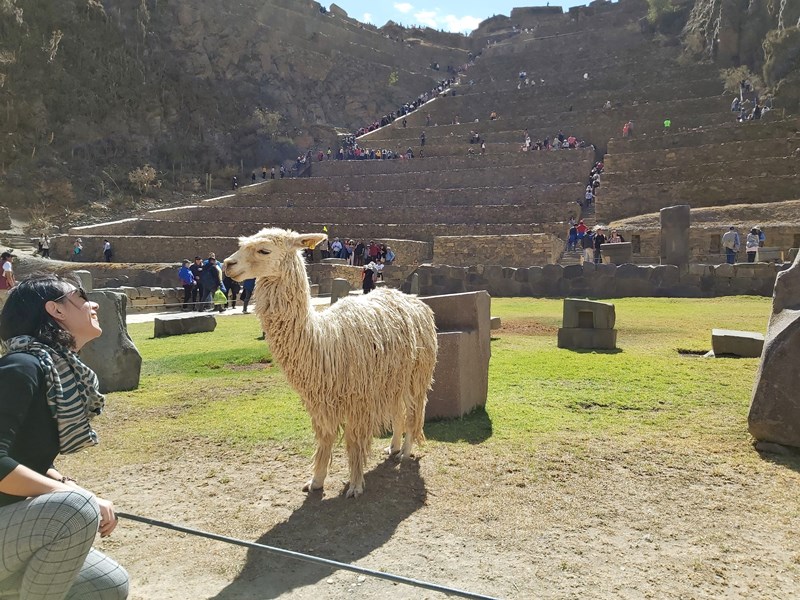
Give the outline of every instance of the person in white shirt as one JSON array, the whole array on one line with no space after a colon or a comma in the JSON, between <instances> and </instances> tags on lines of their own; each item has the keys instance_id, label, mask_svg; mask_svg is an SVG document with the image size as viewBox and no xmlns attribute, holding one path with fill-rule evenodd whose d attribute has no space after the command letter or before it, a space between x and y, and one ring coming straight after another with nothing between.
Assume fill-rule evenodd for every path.
<instances>
[{"instance_id":1,"label":"person in white shirt","mask_svg":"<svg viewBox=\"0 0 800 600\"><path fill-rule=\"evenodd\" d=\"M13 254L9 252L3 252L0 256L0 263L1 267L0 274L0 308L4 304L9 292L16 284L12 264Z\"/></svg>"}]
</instances>

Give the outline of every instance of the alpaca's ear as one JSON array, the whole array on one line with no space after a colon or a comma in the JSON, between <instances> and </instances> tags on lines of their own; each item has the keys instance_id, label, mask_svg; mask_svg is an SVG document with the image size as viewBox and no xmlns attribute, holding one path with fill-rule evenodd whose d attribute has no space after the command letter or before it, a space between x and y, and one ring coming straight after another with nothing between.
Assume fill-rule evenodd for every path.
<instances>
[{"instance_id":1,"label":"alpaca's ear","mask_svg":"<svg viewBox=\"0 0 800 600\"><path fill-rule=\"evenodd\" d=\"M297 247L305 247L313 250L318 244L327 239L327 235L323 233L312 233L310 234L297 234L294 242Z\"/></svg>"}]
</instances>

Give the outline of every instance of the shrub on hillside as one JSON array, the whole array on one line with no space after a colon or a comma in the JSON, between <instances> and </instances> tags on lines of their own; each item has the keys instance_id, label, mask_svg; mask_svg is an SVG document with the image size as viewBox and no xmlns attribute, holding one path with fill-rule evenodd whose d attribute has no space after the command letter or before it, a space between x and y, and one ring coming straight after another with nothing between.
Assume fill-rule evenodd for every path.
<instances>
[{"instance_id":1,"label":"shrub on hillside","mask_svg":"<svg viewBox=\"0 0 800 600\"><path fill-rule=\"evenodd\" d=\"M155 181L156 179L156 172L154 168L149 165L145 165L129 172L128 177L129 182L135 186L140 194L144 194Z\"/></svg>"}]
</instances>

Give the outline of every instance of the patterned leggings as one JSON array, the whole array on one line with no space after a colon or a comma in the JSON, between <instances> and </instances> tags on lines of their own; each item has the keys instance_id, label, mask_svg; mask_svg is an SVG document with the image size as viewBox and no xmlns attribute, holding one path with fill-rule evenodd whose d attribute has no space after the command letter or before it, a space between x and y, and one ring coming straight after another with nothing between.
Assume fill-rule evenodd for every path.
<instances>
[{"instance_id":1,"label":"patterned leggings","mask_svg":"<svg viewBox=\"0 0 800 600\"><path fill-rule=\"evenodd\" d=\"M128 595L128 576L126 571L117 563L91 547L98 529L100 518L99 508L90 494L79 490L46 494L0 508L0 597L25 600L124 600Z\"/></svg>"}]
</instances>

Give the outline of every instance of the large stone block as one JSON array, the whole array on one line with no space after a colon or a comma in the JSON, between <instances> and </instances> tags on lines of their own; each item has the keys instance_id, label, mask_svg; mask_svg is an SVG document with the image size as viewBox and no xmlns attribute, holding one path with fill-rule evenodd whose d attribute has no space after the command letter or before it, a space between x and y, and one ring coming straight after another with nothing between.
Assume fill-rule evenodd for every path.
<instances>
[{"instance_id":1,"label":"large stone block","mask_svg":"<svg viewBox=\"0 0 800 600\"><path fill-rule=\"evenodd\" d=\"M690 205L679 205L660 209L661 231L661 254L662 264L681 266L689 263L690 253L689 233L690 229Z\"/></svg>"},{"instance_id":2,"label":"large stone block","mask_svg":"<svg viewBox=\"0 0 800 600\"><path fill-rule=\"evenodd\" d=\"M567 298L563 304L563 314L562 327L567 328L583 328L606 329L613 329L615 325L615 308L614 304L581 299Z\"/></svg>"},{"instance_id":3,"label":"large stone block","mask_svg":"<svg viewBox=\"0 0 800 600\"><path fill-rule=\"evenodd\" d=\"M558 347L572 349L616 349L615 311L614 304L571 298L564 299L562 327L558 331Z\"/></svg>"},{"instance_id":4,"label":"large stone block","mask_svg":"<svg viewBox=\"0 0 800 600\"><path fill-rule=\"evenodd\" d=\"M433 387L428 396L426 419L461 417L476 407L485 405L488 392L488 366L491 353L490 340L491 320L490 309L491 297L484 291L425 297L421 298L434 312L438 335L439 349Z\"/></svg>"},{"instance_id":5,"label":"large stone block","mask_svg":"<svg viewBox=\"0 0 800 600\"><path fill-rule=\"evenodd\" d=\"M800 447L800 403L797 398L800 387L800 370L797 366L800 355L800 258L796 257L790 269L780 272L774 285L773 306L750 407L748 421L750 434L758 440Z\"/></svg>"},{"instance_id":6,"label":"large stone block","mask_svg":"<svg viewBox=\"0 0 800 600\"><path fill-rule=\"evenodd\" d=\"M91 301L98 304L97 312L100 326L103 331L102 335L85 346L80 353L82 361L95 371L99 379L101 392L105 393L135 389L139 386L142 358L128 334L126 324L126 308L128 300L126 294L110 291L93 291L88 294Z\"/></svg>"},{"instance_id":7,"label":"large stone block","mask_svg":"<svg viewBox=\"0 0 800 600\"><path fill-rule=\"evenodd\" d=\"M88 292L93 291L93 278L91 272L84 270L77 270L72 272L79 280L83 289Z\"/></svg>"},{"instance_id":8,"label":"large stone block","mask_svg":"<svg viewBox=\"0 0 800 600\"><path fill-rule=\"evenodd\" d=\"M784 262L784 252L779 247L759 247L756 252L755 260L758 262Z\"/></svg>"},{"instance_id":9,"label":"large stone block","mask_svg":"<svg viewBox=\"0 0 800 600\"><path fill-rule=\"evenodd\" d=\"M331 283L331 304L337 302L340 298L345 297L350 293L351 287L349 281L343 278L334 278Z\"/></svg>"},{"instance_id":10,"label":"large stone block","mask_svg":"<svg viewBox=\"0 0 800 600\"><path fill-rule=\"evenodd\" d=\"M734 356L746 358L757 358L761 356L765 339L762 333L722 329L712 329L712 349L715 356Z\"/></svg>"},{"instance_id":11,"label":"large stone block","mask_svg":"<svg viewBox=\"0 0 800 600\"><path fill-rule=\"evenodd\" d=\"M171 336L214 331L217 323L213 314L177 314L175 315L167 315L154 318L154 337L158 338Z\"/></svg>"},{"instance_id":12,"label":"large stone block","mask_svg":"<svg viewBox=\"0 0 800 600\"><path fill-rule=\"evenodd\" d=\"M616 348L616 330L589 329L577 328L573 329L561 328L558 331L558 347L568 349L607 349L612 350Z\"/></svg>"},{"instance_id":13,"label":"large stone block","mask_svg":"<svg viewBox=\"0 0 800 600\"><path fill-rule=\"evenodd\" d=\"M632 261L632 246L630 242L621 242L619 243L606 243L601 246L601 250L604 261L611 264L619 265L629 263Z\"/></svg>"}]
</instances>

